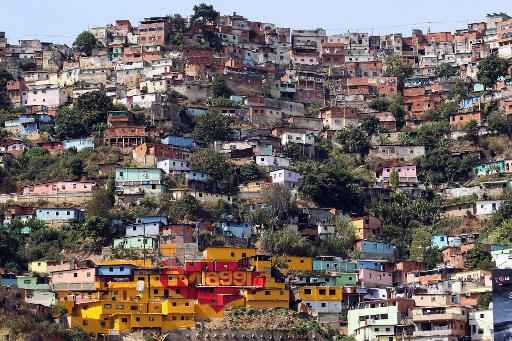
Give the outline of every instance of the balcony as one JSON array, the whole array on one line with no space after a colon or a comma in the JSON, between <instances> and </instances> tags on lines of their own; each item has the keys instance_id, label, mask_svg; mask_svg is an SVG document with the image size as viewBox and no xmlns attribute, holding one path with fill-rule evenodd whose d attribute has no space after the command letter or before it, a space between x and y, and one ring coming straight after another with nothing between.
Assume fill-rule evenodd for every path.
<instances>
[{"instance_id":1,"label":"balcony","mask_svg":"<svg viewBox=\"0 0 512 341\"><path fill-rule=\"evenodd\" d=\"M416 337L432 337L449 336L454 335L454 333L452 329L434 329L434 330L414 331L413 336Z\"/></svg>"}]
</instances>

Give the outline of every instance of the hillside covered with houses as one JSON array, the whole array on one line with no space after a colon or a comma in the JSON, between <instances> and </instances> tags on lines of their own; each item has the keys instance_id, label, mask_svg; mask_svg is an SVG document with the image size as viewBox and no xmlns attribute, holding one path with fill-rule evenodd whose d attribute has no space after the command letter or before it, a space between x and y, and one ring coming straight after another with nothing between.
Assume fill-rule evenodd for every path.
<instances>
[{"instance_id":1,"label":"hillside covered with houses","mask_svg":"<svg viewBox=\"0 0 512 341\"><path fill-rule=\"evenodd\" d=\"M82 31L71 46L36 40L7 41L9 32L0 32L0 302L0 337L25 336L56 340L122 339L139 332L148 339L232 340L253 339L269 340L414 341L508 340L512 333L512 74L512 16L494 12L453 32L421 32L374 35L360 31L330 35L323 29L292 29L255 21L238 14L221 14L210 5L198 4L189 18L178 14L146 18L137 23L124 19Z\"/></svg>"}]
</instances>

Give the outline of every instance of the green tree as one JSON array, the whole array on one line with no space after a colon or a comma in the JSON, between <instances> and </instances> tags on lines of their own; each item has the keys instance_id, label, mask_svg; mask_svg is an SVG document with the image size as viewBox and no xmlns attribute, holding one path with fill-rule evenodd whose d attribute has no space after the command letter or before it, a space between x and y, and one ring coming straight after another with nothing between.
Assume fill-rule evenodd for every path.
<instances>
[{"instance_id":1,"label":"green tree","mask_svg":"<svg viewBox=\"0 0 512 341\"><path fill-rule=\"evenodd\" d=\"M369 136L360 128L345 128L337 132L337 140L342 146L343 151L347 153L358 153L362 155L367 155L369 151L370 145Z\"/></svg>"},{"instance_id":2,"label":"green tree","mask_svg":"<svg viewBox=\"0 0 512 341\"><path fill-rule=\"evenodd\" d=\"M396 121L397 127L399 129L401 129L405 124L405 118L406 114L403 108L403 98L399 95L394 96L390 97L390 102L388 110L392 113Z\"/></svg>"},{"instance_id":3,"label":"green tree","mask_svg":"<svg viewBox=\"0 0 512 341\"><path fill-rule=\"evenodd\" d=\"M450 136L450 127L448 122L443 121L439 122L427 122L419 127L415 132L411 133L413 137L413 144L426 146L424 148L428 151L444 146L448 145L448 140Z\"/></svg>"},{"instance_id":4,"label":"green tree","mask_svg":"<svg viewBox=\"0 0 512 341\"><path fill-rule=\"evenodd\" d=\"M466 138L474 144L478 144L479 140L479 132L480 130L478 122L474 120L470 120L465 127L466 134Z\"/></svg>"},{"instance_id":5,"label":"green tree","mask_svg":"<svg viewBox=\"0 0 512 341\"><path fill-rule=\"evenodd\" d=\"M238 167L236 171L238 176L238 183L247 183L253 181L255 181L262 178L264 175L263 171L253 162L250 163L246 164L245 164Z\"/></svg>"},{"instance_id":6,"label":"green tree","mask_svg":"<svg viewBox=\"0 0 512 341\"><path fill-rule=\"evenodd\" d=\"M489 306L492 301L492 293L490 292L484 292L486 293L482 293L478 298L477 305L479 310L488 310L489 308Z\"/></svg>"},{"instance_id":7,"label":"green tree","mask_svg":"<svg viewBox=\"0 0 512 341\"><path fill-rule=\"evenodd\" d=\"M307 256L311 255L311 250L305 238L300 236L300 234L292 229L285 228L277 231L267 230L263 232L261 239L261 244L263 249L270 254L275 255Z\"/></svg>"},{"instance_id":8,"label":"green tree","mask_svg":"<svg viewBox=\"0 0 512 341\"><path fill-rule=\"evenodd\" d=\"M414 230L412 241L410 248L410 255L411 259L420 262L426 262L427 249L431 248L432 242L432 235L430 231L423 226L422 226Z\"/></svg>"},{"instance_id":9,"label":"green tree","mask_svg":"<svg viewBox=\"0 0 512 341\"><path fill-rule=\"evenodd\" d=\"M361 122L360 127L363 131L365 131L368 136L371 137L377 134L378 134L380 127L380 123L379 119L373 116L369 117L370 118L365 119Z\"/></svg>"},{"instance_id":10,"label":"green tree","mask_svg":"<svg viewBox=\"0 0 512 341\"><path fill-rule=\"evenodd\" d=\"M13 80L13 78L11 74L6 70L2 68L0 68L0 110L5 110L10 109L11 105L10 100L7 93L7 82Z\"/></svg>"},{"instance_id":11,"label":"green tree","mask_svg":"<svg viewBox=\"0 0 512 341\"><path fill-rule=\"evenodd\" d=\"M222 76L217 74L213 79L211 84L212 92L214 97L220 97L229 98L232 94L233 96L233 91L228 87L225 80Z\"/></svg>"},{"instance_id":12,"label":"green tree","mask_svg":"<svg viewBox=\"0 0 512 341\"><path fill-rule=\"evenodd\" d=\"M93 50L102 46L100 42L98 42L96 38L93 34L88 31L82 31L76 38L73 44L73 47L78 51L87 55L88 56L90 56Z\"/></svg>"},{"instance_id":13,"label":"green tree","mask_svg":"<svg viewBox=\"0 0 512 341\"><path fill-rule=\"evenodd\" d=\"M270 215L274 222L274 225L278 225L280 226L287 221L290 217L294 215L295 207L295 202L292 197L290 190L285 187L277 185L273 185L264 195L263 202L269 207Z\"/></svg>"},{"instance_id":14,"label":"green tree","mask_svg":"<svg viewBox=\"0 0 512 341\"><path fill-rule=\"evenodd\" d=\"M198 201L191 195L187 195L179 200L172 200L171 196L165 195L162 199L160 204L162 213L167 215L172 221L177 222L187 222L192 221L198 219L202 212L201 207Z\"/></svg>"},{"instance_id":15,"label":"green tree","mask_svg":"<svg viewBox=\"0 0 512 341\"><path fill-rule=\"evenodd\" d=\"M389 179L389 184L391 188L395 191L397 191L400 183L399 176L398 172L394 169L393 169L390 174Z\"/></svg>"},{"instance_id":16,"label":"green tree","mask_svg":"<svg viewBox=\"0 0 512 341\"><path fill-rule=\"evenodd\" d=\"M412 201L405 193L394 193L389 201L381 201L374 205L372 209L373 214L382 221L383 226L380 232L380 237L384 240L396 246L401 256L405 257L409 256L410 247L412 242L415 229L421 226L430 226L440 218L440 199L432 193L426 193Z\"/></svg>"},{"instance_id":17,"label":"green tree","mask_svg":"<svg viewBox=\"0 0 512 341\"><path fill-rule=\"evenodd\" d=\"M448 182L463 181L469 179L473 167L478 161L477 157L470 155L460 158L457 156L453 156L450 151L446 146L441 146L427 152L426 155L417 160L417 167L418 177L420 181L436 185Z\"/></svg>"},{"instance_id":18,"label":"green tree","mask_svg":"<svg viewBox=\"0 0 512 341\"><path fill-rule=\"evenodd\" d=\"M92 198L87 204L86 208L87 216L108 217L110 214L110 210L113 208L115 200L114 199L113 184L110 180L106 188L102 187L97 188L94 193Z\"/></svg>"},{"instance_id":19,"label":"green tree","mask_svg":"<svg viewBox=\"0 0 512 341\"><path fill-rule=\"evenodd\" d=\"M477 77L479 82L483 84L487 88L493 86L496 82L498 78L507 74L507 68L508 66L506 60L500 59L497 55L493 54L479 61Z\"/></svg>"},{"instance_id":20,"label":"green tree","mask_svg":"<svg viewBox=\"0 0 512 341\"><path fill-rule=\"evenodd\" d=\"M203 116L198 118L196 125L193 131L194 138L203 143L212 143L215 141L219 141L230 140L233 130L231 126L233 121L230 117L225 116L218 112L210 112Z\"/></svg>"},{"instance_id":21,"label":"green tree","mask_svg":"<svg viewBox=\"0 0 512 341\"><path fill-rule=\"evenodd\" d=\"M464 259L464 266L467 268L472 269L493 270L494 266L490 252L484 248L482 244L477 243L474 248L470 250L465 254Z\"/></svg>"},{"instance_id":22,"label":"green tree","mask_svg":"<svg viewBox=\"0 0 512 341\"><path fill-rule=\"evenodd\" d=\"M356 240L356 235L355 230L353 225L348 217L342 216L344 217L336 217L335 224L334 233L329 235L328 235L326 239L320 242L320 248L321 252L325 255L330 255L337 256L345 258L349 258L351 255L350 253L353 248L354 244Z\"/></svg>"},{"instance_id":23,"label":"green tree","mask_svg":"<svg viewBox=\"0 0 512 341\"><path fill-rule=\"evenodd\" d=\"M374 110L376 110L380 112L383 112L388 110L390 105L390 101L386 98L382 98L380 97L375 99L370 102L369 107Z\"/></svg>"},{"instance_id":24,"label":"green tree","mask_svg":"<svg viewBox=\"0 0 512 341\"><path fill-rule=\"evenodd\" d=\"M362 181L354 176L345 168L339 165L330 162L328 163L315 163L310 165L310 168L303 172L303 175L298 184L298 189L301 195L312 200L322 207L332 207L341 209L345 212L360 212L363 207L363 200L361 188Z\"/></svg>"},{"instance_id":25,"label":"green tree","mask_svg":"<svg viewBox=\"0 0 512 341\"><path fill-rule=\"evenodd\" d=\"M187 31L187 23L186 19L179 14L175 14L167 16L167 19L170 25L173 32L183 33Z\"/></svg>"},{"instance_id":26,"label":"green tree","mask_svg":"<svg viewBox=\"0 0 512 341\"><path fill-rule=\"evenodd\" d=\"M215 23L219 15L219 12L215 11L213 5L208 5L204 3L200 3L202 4L196 5L193 8L193 12L194 12L190 19L192 23L199 23L204 24Z\"/></svg>"},{"instance_id":27,"label":"green tree","mask_svg":"<svg viewBox=\"0 0 512 341\"><path fill-rule=\"evenodd\" d=\"M209 184L212 191L223 193L232 193L237 190L233 180L234 172L233 168L225 156L210 149L203 149L192 154L189 158L190 167L195 170L207 173L209 176Z\"/></svg>"},{"instance_id":28,"label":"green tree","mask_svg":"<svg viewBox=\"0 0 512 341\"><path fill-rule=\"evenodd\" d=\"M90 130L96 125L106 121L107 112L113 109L113 105L111 97L106 96L105 92L100 90L101 91L94 91L86 93L78 97L74 109L78 110L82 115L82 121L85 126Z\"/></svg>"},{"instance_id":29,"label":"green tree","mask_svg":"<svg viewBox=\"0 0 512 341\"><path fill-rule=\"evenodd\" d=\"M414 73L412 66L403 63L402 58L398 55L393 55L387 57L384 61L384 72L385 76L394 77L398 77L399 87L401 88L403 87L403 83L407 78L411 77Z\"/></svg>"},{"instance_id":30,"label":"green tree","mask_svg":"<svg viewBox=\"0 0 512 341\"><path fill-rule=\"evenodd\" d=\"M495 111L490 114L487 119L488 127L489 130L500 134L505 134L509 137L512 136L512 115L506 115L500 112Z\"/></svg>"},{"instance_id":31,"label":"green tree","mask_svg":"<svg viewBox=\"0 0 512 341\"><path fill-rule=\"evenodd\" d=\"M509 218L507 218L498 225L493 225L494 221L498 221L502 219L495 216L498 214L501 215L503 211L496 214L492 218L490 225L489 231L487 231L487 237L486 242L494 244L512 244L512 220Z\"/></svg>"},{"instance_id":32,"label":"green tree","mask_svg":"<svg viewBox=\"0 0 512 341\"><path fill-rule=\"evenodd\" d=\"M442 63L436 67L436 72L435 70L436 77L445 78L449 78L457 76L459 72L459 68L448 63Z\"/></svg>"},{"instance_id":33,"label":"green tree","mask_svg":"<svg viewBox=\"0 0 512 341\"><path fill-rule=\"evenodd\" d=\"M55 124L54 128L55 136L60 139L73 138L80 138L85 137L89 135L89 131L88 127L84 124L83 119L83 114L73 108L69 106L65 106L58 109L57 114L55 120Z\"/></svg>"}]
</instances>

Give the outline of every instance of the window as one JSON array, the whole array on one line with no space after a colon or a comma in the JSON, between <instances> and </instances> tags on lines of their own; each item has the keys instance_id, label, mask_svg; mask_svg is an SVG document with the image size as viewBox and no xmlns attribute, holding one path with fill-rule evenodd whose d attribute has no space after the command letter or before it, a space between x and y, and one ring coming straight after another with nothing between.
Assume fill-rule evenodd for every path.
<instances>
[{"instance_id":1,"label":"window","mask_svg":"<svg viewBox=\"0 0 512 341\"><path fill-rule=\"evenodd\" d=\"M321 295L325 295L326 293L326 289L319 289L319 294Z\"/></svg>"},{"instance_id":2,"label":"window","mask_svg":"<svg viewBox=\"0 0 512 341\"><path fill-rule=\"evenodd\" d=\"M159 294L159 289L154 289L154 294L157 295Z\"/></svg>"},{"instance_id":3,"label":"window","mask_svg":"<svg viewBox=\"0 0 512 341\"><path fill-rule=\"evenodd\" d=\"M329 289L329 295L336 295L336 290L334 289Z\"/></svg>"},{"instance_id":4,"label":"window","mask_svg":"<svg viewBox=\"0 0 512 341\"><path fill-rule=\"evenodd\" d=\"M172 302L172 306L175 307L177 306L177 303L176 302Z\"/></svg>"},{"instance_id":5,"label":"window","mask_svg":"<svg viewBox=\"0 0 512 341\"><path fill-rule=\"evenodd\" d=\"M311 289L304 289L304 294L307 295L311 295Z\"/></svg>"},{"instance_id":6,"label":"window","mask_svg":"<svg viewBox=\"0 0 512 341\"><path fill-rule=\"evenodd\" d=\"M116 304L116 309L119 310L124 310L124 305L122 304L118 304L117 306Z\"/></svg>"},{"instance_id":7,"label":"window","mask_svg":"<svg viewBox=\"0 0 512 341\"><path fill-rule=\"evenodd\" d=\"M265 295L270 295L271 293L271 292L267 290L266 292L265 290Z\"/></svg>"},{"instance_id":8,"label":"window","mask_svg":"<svg viewBox=\"0 0 512 341\"><path fill-rule=\"evenodd\" d=\"M140 320L140 317L136 317L136 321L139 322L140 322L141 318Z\"/></svg>"},{"instance_id":9,"label":"window","mask_svg":"<svg viewBox=\"0 0 512 341\"><path fill-rule=\"evenodd\" d=\"M321 305L321 307L325 308L327 305L325 302L322 302Z\"/></svg>"},{"instance_id":10,"label":"window","mask_svg":"<svg viewBox=\"0 0 512 341\"><path fill-rule=\"evenodd\" d=\"M130 310L135 311L138 309L137 305L131 305L130 308Z\"/></svg>"},{"instance_id":11,"label":"window","mask_svg":"<svg viewBox=\"0 0 512 341\"><path fill-rule=\"evenodd\" d=\"M126 318L122 318L121 321L123 323L127 323L128 321L128 319Z\"/></svg>"},{"instance_id":12,"label":"window","mask_svg":"<svg viewBox=\"0 0 512 341\"><path fill-rule=\"evenodd\" d=\"M78 277L78 273L74 272L76 273L73 273L73 277L76 278Z\"/></svg>"},{"instance_id":13,"label":"window","mask_svg":"<svg viewBox=\"0 0 512 341\"><path fill-rule=\"evenodd\" d=\"M111 309L112 307L112 305L110 304L104 304L103 308L104 306L104 309Z\"/></svg>"}]
</instances>

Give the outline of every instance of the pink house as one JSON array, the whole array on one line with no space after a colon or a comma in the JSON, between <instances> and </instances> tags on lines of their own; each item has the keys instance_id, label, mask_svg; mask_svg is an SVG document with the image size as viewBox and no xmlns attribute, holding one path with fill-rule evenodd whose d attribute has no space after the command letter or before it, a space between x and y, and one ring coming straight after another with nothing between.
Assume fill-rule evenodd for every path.
<instances>
[{"instance_id":1,"label":"pink house","mask_svg":"<svg viewBox=\"0 0 512 341\"><path fill-rule=\"evenodd\" d=\"M393 172L397 172L399 179L399 183L404 185L411 184L416 184L418 181L417 176L416 165L411 163L398 165L393 163L387 163L377 170L377 181L383 183L388 183L390 176Z\"/></svg>"},{"instance_id":2,"label":"pink house","mask_svg":"<svg viewBox=\"0 0 512 341\"><path fill-rule=\"evenodd\" d=\"M367 288L370 287L389 287L393 286L393 280L392 273L368 269L359 269L359 277L360 285Z\"/></svg>"},{"instance_id":3,"label":"pink house","mask_svg":"<svg viewBox=\"0 0 512 341\"><path fill-rule=\"evenodd\" d=\"M95 182L64 181L59 181L53 182L31 185L32 186L25 186L23 189L23 195L42 195L40 196L49 195L68 194L91 193L94 189L96 185Z\"/></svg>"},{"instance_id":4,"label":"pink house","mask_svg":"<svg viewBox=\"0 0 512 341\"><path fill-rule=\"evenodd\" d=\"M27 149L28 149L27 145L21 141L17 140L8 139L1 141L0 142L0 152L10 154L14 156L16 156L20 155Z\"/></svg>"},{"instance_id":5,"label":"pink house","mask_svg":"<svg viewBox=\"0 0 512 341\"><path fill-rule=\"evenodd\" d=\"M52 289L56 291L63 290L96 290L95 275L95 268L82 268L80 269L70 270L66 270L58 271L51 273L50 282Z\"/></svg>"}]
</instances>

